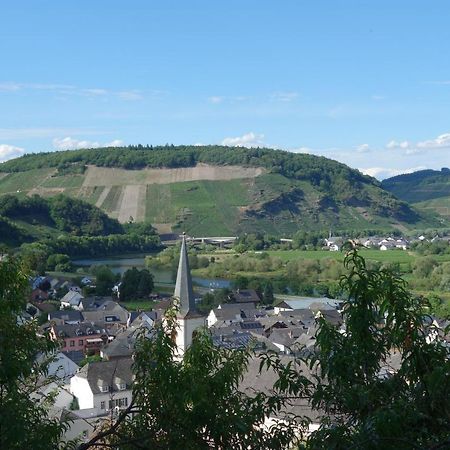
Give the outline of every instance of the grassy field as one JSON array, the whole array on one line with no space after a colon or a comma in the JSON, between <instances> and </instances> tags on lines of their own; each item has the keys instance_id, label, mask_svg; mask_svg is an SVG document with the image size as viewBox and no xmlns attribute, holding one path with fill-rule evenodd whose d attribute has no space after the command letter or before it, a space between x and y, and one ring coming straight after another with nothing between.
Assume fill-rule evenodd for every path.
<instances>
[{"instance_id":1,"label":"grassy field","mask_svg":"<svg viewBox=\"0 0 450 450\"><path fill-rule=\"evenodd\" d=\"M170 185L155 184L147 185L145 209L145 216L146 220L155 223L174 223L176 219L176 214L171 205L171 192Z\"/></svg>"},{"instance_id":2,"label":"grassy field","mask_svg":"<svg viewBox=\"0 0 450 450\"><path fill-rule=\"evenodd\" d=\"M54 172L54 169L34 169L25 172L11 173L0 179L0 195L9 193L11 194L15 194L19 192L28 191L42 184L50 174Z\"/></svg>"},{"instance_id":3,"label":"grassy field","mask_svg":"<svg viewBox=\"0 0 450 450\"><path fill-rule=\"evenodd\" d=\"M274 251L267 251L268 255L279 257L284 261L288 261L302 259L317 259L330 258L338 260L343 260L346 255L342 252L332 252L324 250L312 251L290 250L276 250ZM383 262L402 263L408 263L413 262L416 256L410 252L401 250L382 251L366 249L368 250L360 250L360 255L367 259ZM447 255L449 261L450 259L450 255Z\"/></svg>"},{"instance_id":4,"label":"grassy field","mask_svg":"<svg viewBox=\"0 0 450 450\"><path fill-rule=\"evenodd\" d=\"M80 188L84 180L84 175L66 175L68 176L49 177L43 182L41 186L49 188Z\"/></svg>"},{"instance_id":5,"label":"grassy field","mask_svg":"<svg viewBox=\"0 0 450 450\"><path fill-rule=\"evenodd\" d=\"M248 205L247 186L248 180L231 180L227 181L198 181L174 183L169 185L152 184L147 186L145 218L153 223L171 223L178 229L189 232L193 232L197 235L208 234L213 230L215 234L230 234L237 224L239 216L239 207Z\"/></svg>"}]
</instances>

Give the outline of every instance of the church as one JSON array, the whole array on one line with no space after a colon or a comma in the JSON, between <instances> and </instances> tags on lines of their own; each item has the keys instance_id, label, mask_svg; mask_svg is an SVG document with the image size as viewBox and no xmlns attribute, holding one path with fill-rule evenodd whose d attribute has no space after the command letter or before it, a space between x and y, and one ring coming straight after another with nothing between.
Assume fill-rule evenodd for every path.
<instances>
[{"instance_id":1,"label":"church","mask_svg":"<svg viewBox=\"0 0 450 450\"><path fill-rule=\"evenodd\" d=\"M177 346L177 357L182 358L187 348L191 345L194 331L199 328L206 325L206 318L196 310L195 299L193 290L187 250L186 237L184 233L182 238L175 290L173 296L178 306L178 310L176 314L176 319L177 325L175 341Z\"/></svg>"}]
</instances>

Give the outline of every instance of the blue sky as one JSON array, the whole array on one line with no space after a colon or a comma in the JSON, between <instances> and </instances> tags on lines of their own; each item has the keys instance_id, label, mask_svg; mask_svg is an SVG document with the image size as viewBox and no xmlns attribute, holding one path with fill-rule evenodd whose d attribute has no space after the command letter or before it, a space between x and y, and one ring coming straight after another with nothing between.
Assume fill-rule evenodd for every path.
<instances>
[{"instance_id":1,"label":"blue sky","mask_svg":"<svg viewBox=\"0 0 450 450\"><path fill-rule=\"evenodd\" d=\"M264 145L292 151L323 155L343 162L380 178L401 172L424 168L439 168L450 165L450 1L381 0L185 1L85 1L69 2L16 0L2 3L0 34L0 159L4 160L22 153L112 144L211 144Z\"/></svg>"}]
</instances>

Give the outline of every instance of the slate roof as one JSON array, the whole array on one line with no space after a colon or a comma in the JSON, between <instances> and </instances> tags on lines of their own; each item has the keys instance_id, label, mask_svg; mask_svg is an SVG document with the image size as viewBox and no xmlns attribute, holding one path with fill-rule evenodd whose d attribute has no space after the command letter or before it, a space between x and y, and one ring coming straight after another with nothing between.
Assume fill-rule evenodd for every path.
<instances>
[{"instance_id":1,"label":"slate roof","mask_svg":"<svg viewBox=\"0 0 450 450\"><path fill-rule=\"evenodd\" d=\"M111 392L115 392L119 391L116 383L125 383L127 388L130 389L133 383L134 377L132 371L132 366L133 362L131 358L122 358L109 361L93 362L86 365L77 373L77 376L87 379L88 382L93 394L98 394L103 393L98 386L105 385L109 386Z\"/></svg>"},{"instance_id":2,"label":"slate roof","mask_svg":"<svg viewBox=\"0 0 450 450\"><path fill-rule=\"evenodd\" d=\"M70 310L56 310L58 311L53 311L48 313L48 319L49 321L57 319L66 322L82 322L84 319L83 315L80 311Z\"/></svg>"},{"instance_id":3,"label":"slate roof","mask_svg":"<svg viewBox=\"0 0 450 450\"><path fill-rule=\"evenodd\" d=\"M75 291L68 291L61 300L61 303L67 303L71 305L72 306L78 306L80 303L81 299L85 298L79 293Z\"/></svg>"},{"instance_id":4,"label":"slate roof","mask_svg":"<svg viewBox=\"0 0 450 450\"><path fill-rule=\"evenodd\" d=\"M183 234L182 238L179 261L174 296L179 302L179 314L184 317L189 313L192 313L196 311L194 292L193 292L191 275L189 265L186 241L186 236Z\"/></svg>"},{"instance_id":5,"label":"slate roof","mask_svg":"<svg viewBox=\"0 0 450 450\"><path fill-rule=\"evenodd\" d=\"M233 294L234 300L238 303L258 303L261 301L259 296L258 295L255 290L251 289L239 289L241 290L234 291Z\"/></svg>"},{"instance_id":6,"label":"slate roof","mask_svg":"<svg viewBox=\"0 0 450 450\"><path fill-rule=\"evenodd\" d=\"M108 302L112 302L117 303L113 301L112 297L104 297L96 296L92 297L82 298L83 311L94 311L100 309L104 304Z\"/></svg>"},{"instance_id":7,"label":"slate roof","mask_svg":"<svg viewBox=\"0 0 450 450\"><path fill-rule=\"evenodd\" d=\"M74 337L75 338L82 336L97 336L106 335L106 329L100 328L97 324L89 322L85 322L78 324L70 324L54 325L53 328L57 337L66 338Z\"/></svg>"},{"instance_id":8,"label":"slate roof","mask_svg":"<svg viewBox=\"0 0 450 450\"><path fill-rule=\"evenodd\" d=\"M271 369L267 369L266 366L262 369L261 374L259 369L261 360L257 357L253 357L249 361L245 375L239 385L238 389L243 392L249 395L255 395L256 392L273 393L273 386L279 376ZM313 410L306 399L295 399L289 401L281 411L276 414L276 417L281 418L285 417L289 414L294 414L307 417L314 423L318 423L322 414L318 410ZM285 366L288 362L294 362L298 369L302 371L303 375L308 378L312 377L311 371L306 364L295 361L292 357L284 356L279 357Z\"/></svg>"},{"instance_id":9,"label":"slate roof","mask_svg":"<svg viewBox=\"0 0 450 450\"><path fill-rule=\"evenodd\" d=\"M102 322L106 324L111 323L118 322L126 325L128 318L128 311L116 302L107 298L106 300L99 303L92 303L88 310L84 309L83 310L84 319L93 322Z\"/></svg>"},{"instance_id":10,"label":"slate roof","mask_svg":"<svg viewBox=\"0 0 450 450\"><path fill-rule=\"evenodd\" d=\"M72 351L61 352L70 359L76 364L79 365L81 361L85 358L84 353L81 351Z\"/></svg>"}]
</instances>

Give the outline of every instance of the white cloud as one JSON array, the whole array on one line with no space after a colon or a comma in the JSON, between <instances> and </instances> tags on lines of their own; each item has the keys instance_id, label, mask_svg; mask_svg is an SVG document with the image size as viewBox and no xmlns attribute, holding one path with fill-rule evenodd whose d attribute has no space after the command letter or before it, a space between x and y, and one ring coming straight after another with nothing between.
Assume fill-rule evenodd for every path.
<instances>
[{"instance_id":1,"label":"white cloud","mask_svg":"<svg viewBox=\"0 0 450 450\"><path fill-rule=\"evenodd\" d=\"M223 102L225 98L222 96L212 96L207 98L210 103L217 104L221 103Z\"/></svg>"},{"instance_id":2,"label":"white cloud","mask_svg":"<svg viewBox=\"0 0 450 450\"><path fill-rule=\"evenodd\" d=\"M53 146L58 150L69 150L85 148L111 147L119 147L124 145L123 141L119 140L114 140L110 142L106 143L101 143L94 141L84 140L80 140L69 137L63 138L57 138L53 139Z\"/></svg>"},{"instance_id":3,"label":"white cloud","mask_svg":"<svg viewBox=\"0 0 450 450\"><path fill-rule=\"evenodd\" d=\"M405 174L412 173L416 171L426 169L425 165L412 168L404 169L385 168L381 167L361 168L357 169L364 174L369 175L376 178L380 180L401 174Z\"/></svg>"},{"instance_id":4,"label":"white cloud","mask_svg":"<svg viewBox=\"0 0 450 450\"><path fill-rule=\"evenodd\" d=\"M7 160L21 156L25 153L25 149L11 145L5 144L0 144L0 162L3 162Z\"/></svg>"},{"instance_id":5,"label":"white cloud","mask_svg":"<svg viewBox=\"0 0 450 450\"><path fill-rule=\"evenodd\" d=\"M398 141L392 140L385 146L389 149L397 149L395 148L403 149L407 149L410 147L410 143L407 141Z\"/></svg>"},{"instance_id":6,"label":"white cloud","mask_svg":"<svg viewBox=\"0 0 450 450\"><path fill-rule=\"evenodd\" d=\"M435 81L429 82L429 84L442 85L450 85L450 80L441 80L439 81Z\"/></svg>"},{"instance_id":7,"label":"white cloud","mask_svg":"<svg viewBox=\"0 0 450 450\"><path fill-rule=\"evenodd\" d=\"M406 140L402 141L391 140L386 146L387 149L396 149L405 150L405 155L414 155L426 152L432 150L446 149L450 149L450 133L445 133L440 135L433 139L421 141L414 143Z\"/></svg>"},{"instance_id":8,"label":"white cloud","mask_svg":"<svg viewBox=\"0 0 450 450\"><path fill-rule=\"evenodd\" d=\"M429 140L422 141L417 143L417 147L423 149L449 148L450 148L450 133L446 133L439 135L437 138Z\"/></svg>"},{"instance_id":9,"label":"white cloud","mask_svg":"<svg viewBox=\"0 0 450 450\"><path fill-rule=\"evenodd\" d=\"M290 102L296 99L299 95L298 93L294 91L290 91L286 92L278 91L280 92L274 92L271 96L272 99L276 101L285 102Z\"/></svg>"},{"instance_id":10,"label":"white cloud","mask_svg":"<svg viewBox=\"0 0 450 450\"><path fill-rule=\"evenodd\" d=\"M0 128L0 140L14 140L51 137L57 135L97 135L106 133L106 131L86 128L85 129L67 128L48 128L45 127L41 128Z\"/></svg>"},{"instance_id":11,"label":"white cloud","mask_svg":"<svg viewBox=\"0 0 450 450\"><path fill-rule=\"evenodd\" d=\"M290 148L286 150L292 153L313 154L317 153L316 152L316 150L308 147L297 147L295 148Z\"/></svg>"},{"instance_id":12,"label":"white cloud","mask_svg":"<svg viewBox=\"0 0 450 450\"><path fill-rule=\"evenodd\" d=\"M117 93L117 96L123 100L131 101L135 101L143 99L143 97L139 90L131 90L129 91L121 91Z\"/></svg>"},{"instance_id":13,"label":"white cloud","mask_svg":"<svg viewBox=\"0 0 450 450\"><path fill-rule=\"evenodd\" d=\"M108 91L104 89L96 88L91 88L89 89L81 89L81 93L88 96L104 96L108 94Z\"/></svg>"},{"instance_id":14,"label":"white cloud","mask_svg":"<svg viewBox=\"0 0 450 450\"><path fill-rule=\"evenodd\" d=\"M102 88L83 88L72 85L60 84L27 83L10 82L0 83L0 92L13 92L29 90L32 91L50 91L56 94L90 97L102 97L113 96L127 101L134 100L141 100L143 96L140 91L135 90L112 91Z\"/></svg>"},{"instance_id":15,"label":"white cloud","mask_svg":"<svg viewBox=\"0 0 450 450\"><path fill-rule=\"evenodd\" d=\"M265 146L264 141L263 143L264 135L262 134L256 134L252 132L236 137L228 137L222 140L222 145L229 146L255 147L261 146Z\"/></svg>"},{"instance_id":16,"label":"white cloud","mask_svg":"<svg viewBox=\"0 0 450 450\"><path fill-rule=\"evenodd\" d=\"M366 153L370 151L370 147L368 143L359 145L355 148L357 153Z\"/></svg>"}]
</instances>

